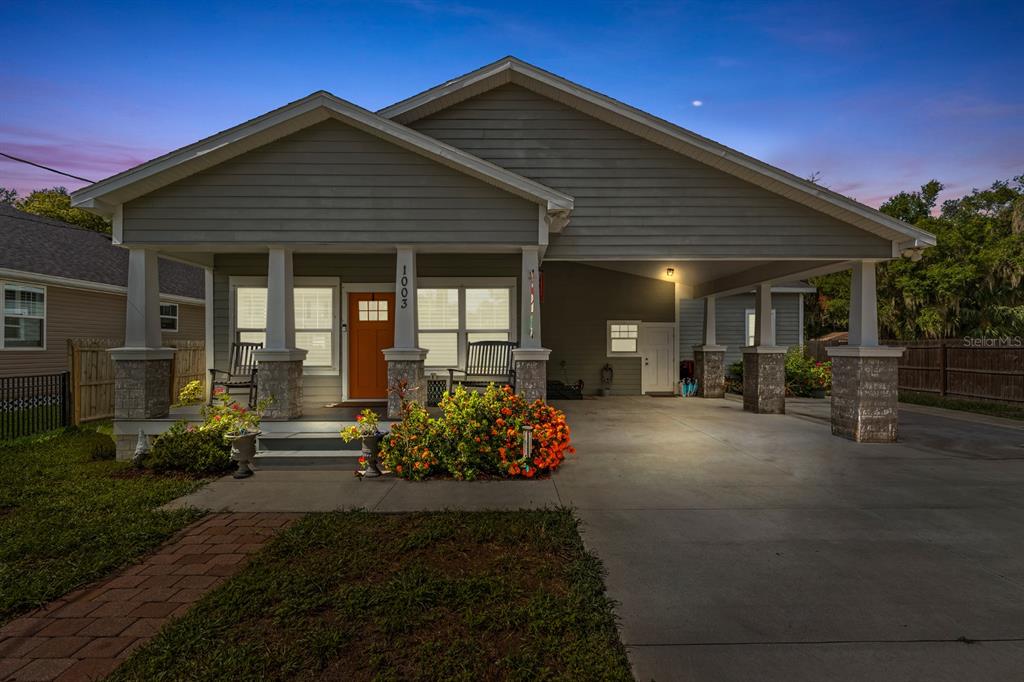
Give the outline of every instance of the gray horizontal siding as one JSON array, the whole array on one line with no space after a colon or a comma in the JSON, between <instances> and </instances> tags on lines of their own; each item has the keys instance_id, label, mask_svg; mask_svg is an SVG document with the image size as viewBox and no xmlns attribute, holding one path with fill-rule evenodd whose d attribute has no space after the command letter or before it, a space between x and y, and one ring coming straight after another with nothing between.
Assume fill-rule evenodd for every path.
<instances>
[{"instance_id":1,"label":"gray horizontal siding","mask_svg":"<svg viewBox=\"0 0 1024 682\"><path fill-rule=\"evenodd\" d=\"M395 256L386 254L294 254L294 277L336 277L344 284L382 284L393 283L395 275ZM267 255L246 253L242 254L216 254L214 266L214 347L215 367L228 368L230 348L230 276L265 276L267 271ZM417 258L417 273L421 277L516 277L518 282L521 267L520 256L505 254L419 254ZM343 378L340 372L335 375L305 375L303 383L303 400L307 405L314 406L340 401L342 396Z\"/></svg>"},{"instance_id":2,"label":"gray horizontal siding","mask_svg":"<svg viewBox=\"0 0 1024 682\"><path fill-rule=\"evenodd\" d=\"M607 321L618 319L640 320L646 322L674 322L674 284L668 282L580 264L564 262L544 262L544 297L542 307L542 344L552 350L547 367L548 378L572 384L582 378L586 394L596 394L600 388L601 369L608 363L615 373L611 392L618 395L634 395L642 392L641 361L639 357L607 357Z\"/></svg>"},{"instance_id":3,"label":"gray horizontal siding","mask_svg":"<svg viewBox=\"0 0 1024 682\"><path fill-rule=\"evenodd\" d=\"M123 237L125 244L207 242L262 243L462 244L469 243L537 244L538 233L536 204L334 120L317 124L127 203L124 208Z\"/></svg>"},{"instance_id":4,"label":"gray horizontal siding","mask_svg":"<svg viewBox=\"0 0 1024 682\"><path fill-rule=\"evenodd\" d=\"M410 124L418 130L576 197L572 220L561 234L551 236L547 258L666 257L890 257L891 243L730 175L690 159L516 85L504 85Z\"/></svg>"},{"instance_id":5,"label":"gray horizontal siding","mask_svg":"<svg viewBox=\"0 0 1024 682\"><path fill-rule=\"evenodd\" d=\"M742 359L742 348L746 343L746 311L754 309L754 294L741 294L716 300L716 342L726 347L726 363L732 363ZM776 320L776 343L781 346L796 346L800 344L800 295L793 293L782 293L771 296ZM703 301L698 299L680 300L679 334L680 344L680 359L693 359L693 346L701 344L703 340Z\"/></svg>"}]
</instances>

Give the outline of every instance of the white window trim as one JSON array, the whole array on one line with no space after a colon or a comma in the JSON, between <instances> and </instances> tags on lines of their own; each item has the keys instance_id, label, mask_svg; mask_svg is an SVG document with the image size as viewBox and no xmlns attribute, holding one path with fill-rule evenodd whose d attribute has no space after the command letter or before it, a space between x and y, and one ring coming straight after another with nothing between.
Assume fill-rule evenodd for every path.
<instances>
[{"instance_id":1,"label":"white window trim","mask_svg":"<svg viewBox=\"0 0 1024 682\"><path fill-rule=\"evenodd\" d=\"M457 367L464 367L467 351L467 338L469 333L482 333L500 331L500 330L466 329L465 290L469 288L506 288L510 289L509 314L509 340L518 343L518 298L517 277L418 277L416 284L416 289L458 289L458 329L423 329L422 332L457 333ZM437 373L448 368L444 365L425 365L426 373ZM418 318L416 322L417 345L420 331Z\"/></svg>"},{"instance_id":2,"label":"white window trim","mask_svg":"<svg viewBox=\"0 0 1024 682\"><path fill-rule=\"evenodd\" d=\"M35 352L47 351L49 290L46 285L29 282L13 280L0 280L0 351ZM6 285L14 285L43 290L44 302L42 321L43 321L42 346L36 347L6 347L5 330L5 310L4 293ZM37 316L27 316L31 319L41 319Z\"/></svg>"},{"instance_id":3,"label":"white window trim","mask_svg":"<svg viewBox=\"0 0 1024 682\"><path fill-rule=\"evenodd\" d=\"M174 321L174 327L171 329L163 329L162 322L164 318L171 318L172 316L163 314L161 310L160 319L161 317L161 333L177 333L179 330L180 308L177 303L165 301L161 300L160 305L161 307L166 306L174 306L174 313L173 317Z\"/></svg>"},{"instance_id":4,"label":"white window trim","mask_svg":"<svg viewBox=\"0 0 1024 682\"><path fill-rule=\"evenodd\" d=\"M340 278L330 277L294 277L294 287L329 287L333 289L332 298L332 347L331 351L332 363L331 367L317 367L303 366L303 375L339 375L341 371L340 355L341 337L339 310L341 306L341 287ZM229 281L229 322L228 349L237 336L235 313L237 302L237 287L267 287L267 278L263 276L230 276Z\"/></svg>"},{"instance_id":5,"label":"white window trim","mask_svg":"<svg viewBox=\"0 0 1024 682\"><path fill-rule=\"evenodd\" d=\"M744 320L745 334L744 339L745 343L745 347L753 347L756 339L756 331L753 327L752 316L756 313L755 309L751 308L745 310ZM776 337L776 345L778 341L777 337L778 333L776 309L772 307L772 318L771 322L773 331Z\"/></svg>"},{"instance_id":6,"label":"white window trim","mask_svg":"<svg viewBox=\"0 0 1024 682\"><path fill-rule=\"evenodd\" d=\"M640 328L643 323L641 320L606 320L606 357L641 357L640 346ZM637 329L637 349L635 352L613 351L611 341L611 326L614 325L636 325Z\"/></svg>"}]
</instances>

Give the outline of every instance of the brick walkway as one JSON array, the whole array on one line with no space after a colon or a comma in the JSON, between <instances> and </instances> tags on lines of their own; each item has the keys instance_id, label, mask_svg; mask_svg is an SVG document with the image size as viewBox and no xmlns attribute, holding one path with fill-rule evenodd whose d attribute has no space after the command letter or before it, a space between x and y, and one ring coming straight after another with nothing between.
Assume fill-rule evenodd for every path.
<instances>
[{"instance_id":1,"label":"brick walkway","mask_svg":"<svg viewBox=\"0 0 1024 682\"><path fill-rule=\"evenodd\" d=\"M165 622L184 613L192 603L236 573L250 554L257 551L275 534L301 515L295 514L230 513L209 515L182 531L141 562L100 583L72 592L44 607L17 619L0 629L0 680L85 680L100 679L109 673L136 648L153 636Z\"/></svg>"}]
</instances>

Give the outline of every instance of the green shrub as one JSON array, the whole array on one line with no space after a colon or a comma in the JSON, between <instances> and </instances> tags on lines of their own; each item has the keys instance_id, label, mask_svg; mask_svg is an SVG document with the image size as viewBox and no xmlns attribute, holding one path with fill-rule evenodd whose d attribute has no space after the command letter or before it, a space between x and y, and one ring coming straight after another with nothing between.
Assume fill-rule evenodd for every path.
<instances>
[{"instance_id":1,"label":"green shrub","mask_svg":"<svg viewBox=\"0 0 1024 682\"><path fill-rule=\"evenodd\" d=\"M155 440L148 463L157 472L168 472L173 471L185 473L195 476L204 476L221 474L231 469L233 464L230 458L230 446L225 441L221 432L200 430L190 426L183 421L179 421Z\"/></svg>"},{"instance_id":2,"label":"green shrub","mask_svg":"<svg viewBox=\"0 0 1024 682\"><path fill-rule=\"evenodd\" d=\"M94 431L83 431L81 435L83 442L83 446L89 454L90 459L93 461L114 460L116 456L116 445L113 439L108 435Z\"/></svg>"},{"instance_id":3,"label":"green shrub","mask_svg":"<svg viewBox=\"0 0 1024 682\"><path fill-rule=\"evenodd\" d=\"M832 379L831 362L818 362L804 355L801 348L791 348L787 353L785 360L786 386L789 394L806 397L812 395L812 391L819 390L830 391Z\"/></svg>"},{"instance_id":4,"label":"green shrub","mask_svg":"<svg viewBox=\"0 0 1024 682\"><path fill-rule=\"evenodd\" d=\"M381 442L380 457L385 468L393 471L399 476L412 480L421 480L436 470L439 463L437 451L443 445L437 420L430 418L425 408L417 403L403 401L401 421L394 423L388 433Z\"/></svg>"}]
</instances>

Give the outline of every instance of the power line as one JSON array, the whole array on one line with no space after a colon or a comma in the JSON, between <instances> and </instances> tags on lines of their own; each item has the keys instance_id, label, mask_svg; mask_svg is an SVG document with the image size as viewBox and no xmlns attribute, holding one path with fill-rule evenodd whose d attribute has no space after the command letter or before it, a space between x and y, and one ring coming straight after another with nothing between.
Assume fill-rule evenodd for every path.
<instances>
[{"instance_id":1,"label":"power line","mask_svg":"<svg viewBox=\"0 0 1024 682\"><path fill-rule=\"evenodd\" d=\"M0 152L0 156L5 157L14 161L23 163L42 169L78 180L91 183L95 182L95 181L65 172L37 163L2 152Z\"/></svg>"}]
</instances>

